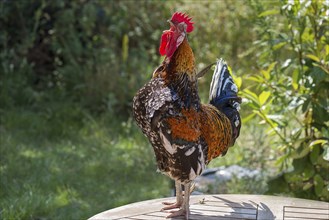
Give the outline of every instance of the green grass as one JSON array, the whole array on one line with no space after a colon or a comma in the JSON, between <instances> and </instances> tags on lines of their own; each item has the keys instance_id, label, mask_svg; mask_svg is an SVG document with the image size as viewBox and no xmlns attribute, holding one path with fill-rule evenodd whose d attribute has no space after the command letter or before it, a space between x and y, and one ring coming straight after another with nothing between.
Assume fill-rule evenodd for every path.
<instances>
[{"instance_id":1,"label":"green grass","mask_svg":"<svg viewBox=\"0 0 329 220\"><path fill-rule=\"evenodd\" d=\"M1 126L1 156L0 171L1 177L0 198L0 219L85 219L101 211L132 202L169 195L169 182L167 178L157 173L152 150L147 142L131 121L123 123L109 116L96 121L74 106L59 106L50 108L51 110L34 111L30 109L5 111L2 115Z\"/></svg>"}]
</instances>

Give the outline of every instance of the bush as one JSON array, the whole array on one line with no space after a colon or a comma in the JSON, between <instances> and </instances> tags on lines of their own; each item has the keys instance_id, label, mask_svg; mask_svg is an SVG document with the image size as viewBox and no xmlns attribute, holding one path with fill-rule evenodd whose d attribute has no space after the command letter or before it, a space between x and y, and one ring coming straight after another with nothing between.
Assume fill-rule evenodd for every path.
<instances>
[{"instance_id":1,"label":"bush","mask_svg":"<svg viewBox=\"0 0 329 220\"><path fill-rule=\"evenodd\" d=\"M260 70L248 77L252 86L245 88L242 94L248 101L247 106L253 111L248 119L260 118L260 123L268 126L268 134L272 139L272 145L280 155L276 163L281 166L282 173L270 182L270 193L291 193L295 196L299 197L329 201L329 192L328 188L329 178L327 174L329 155L328 133L329 109L328 101L329 85L329 66L328 39L329 33L326 22L326 12L329 6L320 1L290 1L286 3L280 3L273 9L265 10L256 2L250 5L259 13L255 20L258 24L256 30L260 39L254 43L258 49L256 55L259 62L257 66ZM273 25L281 23L280 29L274 29Z\"/></svg>"}]
</instances>

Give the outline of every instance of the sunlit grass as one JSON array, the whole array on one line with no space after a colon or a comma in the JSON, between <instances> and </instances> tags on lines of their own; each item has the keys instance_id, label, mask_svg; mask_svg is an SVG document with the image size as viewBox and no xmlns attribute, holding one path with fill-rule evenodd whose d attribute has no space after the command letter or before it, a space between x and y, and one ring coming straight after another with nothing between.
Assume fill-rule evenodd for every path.
<instances>
[{"instance_id":1,"label":"sunlit grass","mask_svg":"<svg viewBox=\"0 0 329 220\"><path fill-rule=\"evenodd\" d=\"M59 128L51 128L53 122L52 117L45 121L44 112L34 113L30 111L20 112L11 111L3 115L3 124L1 130L1 163L0 168L1 182L0 193L1 197L0 204L1 210L0 215L1 219L85 219L101 211L132 202L148 199L161 197L169 195L169 182L167 178L155 172L156 168L152 150L147 142L130 121L123 123L117 120L108 125L100 121L111 122L112 118L96 121L87 120L82 124L75 122L76 118L69 115L63 116L64 120L57 121ZM80 113L74 113L75 109L71 109L71 113L75 116Z\"/></svg>"}]
</instances>

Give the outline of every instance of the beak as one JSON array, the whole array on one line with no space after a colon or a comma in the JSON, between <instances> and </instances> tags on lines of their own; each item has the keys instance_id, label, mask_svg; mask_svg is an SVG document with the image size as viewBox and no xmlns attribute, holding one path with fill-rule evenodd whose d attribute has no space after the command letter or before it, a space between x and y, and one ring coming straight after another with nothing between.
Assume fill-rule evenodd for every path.
<instances>
[{"instance_id":1,"label":"beak","mask_svg":"<svg viewBox=\"0 0 329 220\"><path fill-rule=\"evenodd\" d=\"M174 26L173 22L171 20L167 20L168 23L172 26Z\"/></svg>"}]
</instances>

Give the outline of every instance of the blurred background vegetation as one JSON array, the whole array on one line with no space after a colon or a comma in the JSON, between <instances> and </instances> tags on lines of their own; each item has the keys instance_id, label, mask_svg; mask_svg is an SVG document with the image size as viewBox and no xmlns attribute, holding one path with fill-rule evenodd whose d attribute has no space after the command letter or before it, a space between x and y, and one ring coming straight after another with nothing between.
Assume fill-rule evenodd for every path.
<instances>
[{"instance_id":1,"label":"blurred background vegetation","mask_svg":"<svg viewBox=\"0 0 329 220\"><path fill-rule=\"evenodd\" d=\"M132 99L136 91L149 80L154 69L164 59L158 55L159 41L162 31L168 28L167 20L175 10L184 11L194 17L195 30L189 37L199 69L221 57L225 58L231 67L243 98L242 112L243 124L241 135L236 144L225 157L216 159L210 166L219 166L236 164L262 172L263 179L253 182L234 179L225 192L232 193L263 193L329 201L328 174L329 165L328 124L329 57L328 2L320 0L263 1L259 0L241 1L226 0L212 1L97 1L79 0L75 1L55 0L16 1L6 0L0 2L0 116L1 153L0 164L0 219L85 219L101 211L132 202L170 195L170 180L157 173L152 149L131 118ZM198 82L202 99L206 102L211 77L210 73Z\"/></svg>"}]
</instances>

